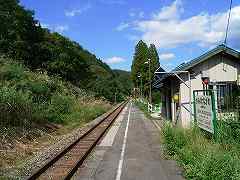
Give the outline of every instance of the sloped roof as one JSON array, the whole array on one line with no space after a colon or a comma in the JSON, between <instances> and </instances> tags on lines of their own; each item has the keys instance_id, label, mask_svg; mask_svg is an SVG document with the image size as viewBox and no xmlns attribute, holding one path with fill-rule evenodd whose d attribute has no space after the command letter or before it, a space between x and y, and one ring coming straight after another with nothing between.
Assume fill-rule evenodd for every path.
<instances>
[{"instance_id":1,"label":"sloped roof","mask_svg":"<svg viewBox=\"0 0 240 180\"><path fill-rule=\"evenodd\" d=\"M203 62L213 56L219 53L224 52L227 54L228 54L240 59L240 52L233 49L223 44L219 45L213 49L192 60L186 63L183 63L178 66L171 71L170 70L169 74L155 74L158 76L158 80L153 83L154 88L155 87L158 87L158 83L159 83L163 80L170 76L171 76L171 72L182 71L186 71L199 64ZM156 72L161 72L159 71L158 71Z\"/></svg>"},{"instance_id":2,"label":"sloped roof","mask_svg":"<svg viewBox=\"0 0 240 180\"><path fill-rule=\"evenodd\" d=\"M176 67L173 71L185 71L191 68L204 61L217 54L221 52L224 52L233 56L237 58L240 58L240 52L237 51L223 44L220 45L213 49L194 59L186 63L183 63Z\"/></svg>"}]
</instances>

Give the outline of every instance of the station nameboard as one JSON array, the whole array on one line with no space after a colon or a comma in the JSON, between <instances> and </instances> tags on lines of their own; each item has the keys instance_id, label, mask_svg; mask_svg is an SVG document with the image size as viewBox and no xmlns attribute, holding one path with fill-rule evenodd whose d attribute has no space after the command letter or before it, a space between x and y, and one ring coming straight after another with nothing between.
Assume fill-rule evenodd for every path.
<instances>
[{"instance_id":1,"label":"station nameboard","mask_svg":"<svg viewBox=\"0 0 240 180\"><path fill-rule=\"evenodd\" d=\"M198 126L203 129L213 134L214 134L214 123L213 125L214 118L214 114L212 105L212 103L213 105L211 96L205 95L196 95L195 98L195 118Z\"/></svg>"}]
</instances>

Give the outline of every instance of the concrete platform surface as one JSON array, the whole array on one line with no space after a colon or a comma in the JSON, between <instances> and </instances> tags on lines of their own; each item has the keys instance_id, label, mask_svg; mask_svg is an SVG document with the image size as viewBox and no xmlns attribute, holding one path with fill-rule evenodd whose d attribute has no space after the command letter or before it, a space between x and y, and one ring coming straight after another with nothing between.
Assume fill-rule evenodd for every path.
<instances>
[{"instance_id":1,"label":"concrete platform surface","mask_svg":"<svg viewBox=\"0 0 240 180\"><path fill-rule=\"evenodd\" d=\"M181 169L177 166L175 161L165 159L163 156L160 141L160 132L155 123L145 117L143 113L132 103L130 102L124 109L108 132L92 153L74 176L73 179L86 180L183 180Z\"/></svg>"}]
</instances>

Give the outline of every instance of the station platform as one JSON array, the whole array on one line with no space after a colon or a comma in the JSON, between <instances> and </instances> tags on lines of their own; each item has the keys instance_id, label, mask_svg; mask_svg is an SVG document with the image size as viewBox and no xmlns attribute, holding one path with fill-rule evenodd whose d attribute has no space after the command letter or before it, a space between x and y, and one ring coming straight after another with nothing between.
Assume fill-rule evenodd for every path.
<instances>
[{"instance_id":1,"label":"station platform","mask_svg":"<svg viewBox=\"0 0 240 180\"><path fill-rule=\"evenodd\" d=\"M160 122L154 122L146 118L142 112L130 101L128 104L120 114L108 132L94 150L74 176L73 179L86 180L180 180L184 179L182 175L182 171L173 160L168 160L164 157L163 148L160 142Z\"/></svg>"}]
</instances>

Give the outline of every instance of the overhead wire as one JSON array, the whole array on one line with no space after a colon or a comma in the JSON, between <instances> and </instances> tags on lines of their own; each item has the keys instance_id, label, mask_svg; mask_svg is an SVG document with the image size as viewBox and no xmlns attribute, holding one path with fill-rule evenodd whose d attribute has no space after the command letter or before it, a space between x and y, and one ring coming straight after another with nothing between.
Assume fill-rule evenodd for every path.
<instances>
[{"instance_id":1,"label":"overhead wire","mask_svg":"<svg viewBox=\"0 0 240 180\"><path fill-rule=\"evenodd\" d=\"M232 0L230 0L230 4L228 17L226 31L225 32L225 36L224 43L226 46L227 42L228 35L229 29L231 15L232 5Z\"/></svg>"}]
</instances>

